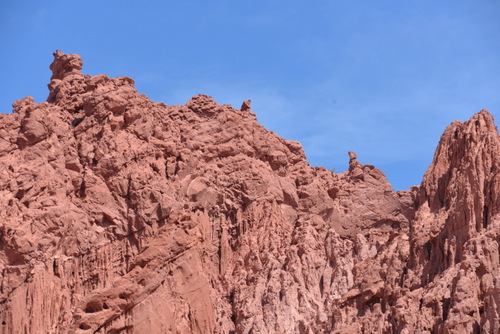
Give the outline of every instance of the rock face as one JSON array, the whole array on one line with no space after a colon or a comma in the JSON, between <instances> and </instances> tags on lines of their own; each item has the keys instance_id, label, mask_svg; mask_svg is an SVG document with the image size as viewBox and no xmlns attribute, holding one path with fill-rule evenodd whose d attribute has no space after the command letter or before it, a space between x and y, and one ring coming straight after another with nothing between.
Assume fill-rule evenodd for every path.
<instances>
[{"instance_id":1,"label":"rock face","mask_svg":"<svg viewBox=\"0 0 500 334\"><path fill-rule=\"evenodd\" d=\"M361 164L351 151L349 170L338 175L320 167L310 167L300 144L280 138L258 124L247 100L239 111L203 95L194 96L185 106L168 106L150 101L134 89L131 78L83 75L81 57L55 52L47 102L37 103L30 97L14 102L14 113L0 116L0 333L343 333L500 333L500 139L491 115L483 110L464 123L455 122L446 129L421 186L395 193L382 172L373 166Z\"/></svg>"}]
</instances>

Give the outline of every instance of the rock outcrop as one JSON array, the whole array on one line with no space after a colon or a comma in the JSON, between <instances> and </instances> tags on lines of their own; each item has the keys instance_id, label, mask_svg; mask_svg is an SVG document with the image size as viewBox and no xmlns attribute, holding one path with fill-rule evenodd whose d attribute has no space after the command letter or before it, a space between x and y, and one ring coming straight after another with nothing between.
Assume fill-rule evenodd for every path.
<instances>
[{"instance_id":1,"label":"rock outcrop","mask_svg":"<svg viewBox=\"0 0 500 334\"><path fill-rule=\"evenodd\" d=\"M29 96L13 103L13 113L0 115L0 333L301 333L498 333L500 329L500 175L500 139L491 115L483 110L464 123L454 122L445 130L422 184L407 191L394 192L383 173L371 165L362 165L351 151L348 171L337 174L320 167L309 166L300 143L283 139L259 125L248 100L238 109L219 104L207 95L195 96L182 107L153 102L135 90L131 78L83 75L81 57L55 52L47 102L36 103Z\"/></svg>"}]
</instances>

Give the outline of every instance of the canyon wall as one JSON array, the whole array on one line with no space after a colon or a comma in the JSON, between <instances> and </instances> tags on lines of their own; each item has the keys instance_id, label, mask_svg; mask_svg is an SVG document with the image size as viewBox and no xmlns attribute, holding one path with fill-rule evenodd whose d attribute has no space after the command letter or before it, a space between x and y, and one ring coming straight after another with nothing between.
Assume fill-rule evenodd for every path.
<instances>
[{"instance_id":1,"label":"canyon wall","mask_svg":"<svg viewBox=\"0 0 500 334\"><path fill-rule=\"evenodd\" d=\"M395 193L382 171L358 161L354 152L349 152L349 170L338 174L309 164L300 143L286 140L260 126L248 100L239 109L219 104L207 95L197 95L181 107L153 102L135 90L133 80L126 77L91 76L82 74L81 57L55 52L47 102L36 103L29 96L13 103L13 114L0 114L0 334L72 333L412 333L500 333L500 196L500 139L491 114L483 110L464 123L456 121L445 130L421 186Z\"/></svg>"}]
</instances>

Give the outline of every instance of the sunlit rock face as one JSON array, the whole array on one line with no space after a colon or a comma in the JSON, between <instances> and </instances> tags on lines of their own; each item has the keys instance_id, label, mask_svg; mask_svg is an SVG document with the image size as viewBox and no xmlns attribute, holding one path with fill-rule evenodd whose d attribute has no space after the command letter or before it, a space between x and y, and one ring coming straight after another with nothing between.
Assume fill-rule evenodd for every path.
<instances>
[{"instance_id":1,"label":"sunlit rock face","mask_svg":"<svg viewBox=\"0 0 500 334\"><path fill-rule=\"evenodd\" d=\"M445 131L421 186L395 193L382 172L371 165L363 165L351 151L348 171L337 174L320 167L309 166L300 143L286 140L260 126L247 100L239 110L219 104L207 95L195 96L182 107L153 102L135 90L132 78L83 75L81 57L55 52L47 102L35 103L30 96L13 103L13 114L0 114L0 333L432 333L498 333L500 305L500 199L500 140L491 115L483 110L464 123L454 122Z\"/></svg>"}]
</instances>

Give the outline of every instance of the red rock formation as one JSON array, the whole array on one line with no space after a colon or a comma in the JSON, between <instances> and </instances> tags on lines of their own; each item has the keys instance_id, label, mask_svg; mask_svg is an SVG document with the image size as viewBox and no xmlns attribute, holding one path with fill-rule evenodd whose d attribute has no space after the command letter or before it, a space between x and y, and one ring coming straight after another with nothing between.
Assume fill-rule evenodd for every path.
<instances>
[{"instance_id":1,"label":"red rock formation","mask_svg":"<svg viewBox=\"0 0 500 334\"><path fill-rule=\"evenodd\" d=\"M55 52L47 102L36 104L30 96L14 103L14 112L0 117L0 333L450 333L499 333L500 308L499 137L491 115L484 110L463 124L455 121L445 132L421 187L395 193L382 172L370 165L362 165L352 152L348 171L338 174L308 164L300 143L284 140L258 124L247 100L239 111L228 105L220 105L204 94L193 97L184 107L152 102L135 90L131 78L83 75L81 57Z\"/></svg>"}]
</instances>

